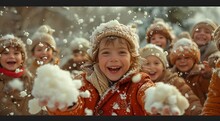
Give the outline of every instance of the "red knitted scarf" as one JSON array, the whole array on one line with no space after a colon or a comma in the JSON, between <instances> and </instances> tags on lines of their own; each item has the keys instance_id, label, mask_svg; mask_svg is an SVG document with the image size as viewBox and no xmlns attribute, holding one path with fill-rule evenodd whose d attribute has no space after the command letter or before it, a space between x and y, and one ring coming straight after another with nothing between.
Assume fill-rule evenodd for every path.
<instances>
[{"instance_id":1,"label":"red knitted scarf","mask_svg":"<svg viewBox=\"0 0 220 121\"><path fill-rule=\"evenodd\" d=\"M18 78L22 76L24 72L24 69L22 68L19 69L22 71L18 72L15 72L7 70L3 68L0 68L0 73L2 73L6 75L11 77Z\"/></svg>"}]
</instances>

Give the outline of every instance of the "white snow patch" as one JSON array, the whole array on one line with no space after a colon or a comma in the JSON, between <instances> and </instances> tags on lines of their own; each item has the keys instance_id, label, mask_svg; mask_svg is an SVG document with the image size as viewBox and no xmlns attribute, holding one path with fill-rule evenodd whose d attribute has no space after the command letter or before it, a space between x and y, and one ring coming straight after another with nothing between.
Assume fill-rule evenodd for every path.
<instances>
[{"instance_id":1,"label":"white snow patch","mask_svg":"<svg viewBox=\"0 0 220 121\"><path fill-rule=\"evenodd\" d=\"M140 81L141 79L141 74L136 74L136 75L132 77L132 82L136 83Z\"/></svg>"}]
</instances>

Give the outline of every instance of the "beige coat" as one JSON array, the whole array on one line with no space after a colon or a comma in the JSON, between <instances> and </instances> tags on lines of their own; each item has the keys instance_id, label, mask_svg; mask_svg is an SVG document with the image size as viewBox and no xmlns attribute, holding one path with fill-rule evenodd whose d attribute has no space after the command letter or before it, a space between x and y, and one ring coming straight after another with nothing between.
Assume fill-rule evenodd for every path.
<instances>
[{"instance_id":1,"label":"beige coat","mask_svg":"<svg viewBox=\"0 0 220 121\"><path fill-rule=\"evenodd\" d=\"M20 97L20 91L16 90L12 90L8 85L8 82L15 78L11 77L10 77L3 74L0 74L0 110L0 115L30 115L28 111L28 101L30 100L31 96L30 97L31 93L32 86L31 82L32 80L28 72L26 70L22 76L21 76L20 80L23 81L24 86L24 90L26 90L27 96L23 97Z\"/></svg>"}]
</instances>

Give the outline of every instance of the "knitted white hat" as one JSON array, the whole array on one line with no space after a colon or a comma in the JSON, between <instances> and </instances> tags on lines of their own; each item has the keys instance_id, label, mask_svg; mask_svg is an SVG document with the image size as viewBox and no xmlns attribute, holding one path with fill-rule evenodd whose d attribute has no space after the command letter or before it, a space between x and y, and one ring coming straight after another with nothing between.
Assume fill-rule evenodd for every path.
<instances>
[{"instance_id":1,"label":"knitted white hat","mask_svg":"<svg viewBox=\"0 0 220 121\"><path fill-rule=\"evenodd\" d=\"M139 44L139 38L135 31L130 27L123 24L121 24L116 20L115 20L108 21L110 22L100 24L94 31L90 37L91 46L92 47L88 49L88 53L93 60L93 62L97 54L98 45L100 44L100 40L108 36L117 36L123 38L128 41L128 42L131 46L131 51L135 53L135 56L140 55L138 54Z\"/></svg>"},{"instance_id":2,"label":"knitted white hat","mask_svg":"<svg viewBox=\"0 0 220 121\"><path fill-rule=\"evenodd\" d=\"M155 56L160 59L163 64L165 68L169 67L168 61L167 60L167 55L169 54L160 47L154 44L148 44L139 50L141 51L139 52L141 57L144 58L145 58L151 55Z\"/></svg>"}]
</instances>

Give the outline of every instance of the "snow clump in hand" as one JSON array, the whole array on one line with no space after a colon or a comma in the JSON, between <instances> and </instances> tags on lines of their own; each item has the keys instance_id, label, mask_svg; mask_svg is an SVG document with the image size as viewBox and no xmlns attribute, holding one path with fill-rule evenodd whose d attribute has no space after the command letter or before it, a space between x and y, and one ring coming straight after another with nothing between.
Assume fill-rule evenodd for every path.
<instances>
[{"instance_id":1,"label":"snow clump in hand","mask_svg":"<svg viewBox=\"0 0 220 121\"><path fill-rule=\"evenodd\" d=\"M71 76L70 72L60 69L58 65L47 64L40 66L37 70L37 77L35 78L32 93L32 95L36 98L42 101L47 101L47 102L46 106L49 108L56 108L55 105L58 103L59 103L58 109L61 109L65 107L66 106L70 106L75 102L77 102L78 98L78 97L80 94L79 88L83 85L82 84L81 80L73 80L71 77ZM39 106L38 108L33 102L31 103L29 100L29 111L36 113L39 111ZM34 107L36 107L37 112L36 110L35 112L33 108ZM33 104L33 107L32 108L32 104Z\"/></svg>"},{"instance_id":2,"label":"snow clump in hand","mask_svg":"<svg viewBox=\"0 0 220 121\"><path fill-rule=\"evenodd\" d=\"M145 91L145 96L146 94L145 101L145 110L151 113L152 113L152 108L156 108L158 112L158 113L162 114L162 112L165 107L169 107L172 114L174 114L183 115L185 111L189 106L189 102L188 101L179 91L175 86L163 83L164 82L159 82L154 84L156 84L156 86L155 87L151 87Z\"/></svg>"}]
</instances>

